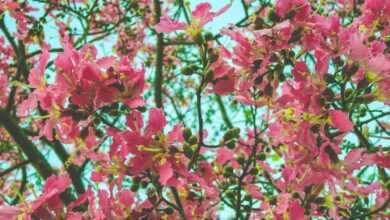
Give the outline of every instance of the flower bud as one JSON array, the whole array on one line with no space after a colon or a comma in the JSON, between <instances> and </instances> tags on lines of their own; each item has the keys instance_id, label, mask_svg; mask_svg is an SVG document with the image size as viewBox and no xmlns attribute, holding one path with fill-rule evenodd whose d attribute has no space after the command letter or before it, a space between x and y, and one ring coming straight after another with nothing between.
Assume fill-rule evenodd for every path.
<instances>
[{"instance_id":1,"label":"flower bud","mask_svg":"<svg viewBox=\"0 0 390 220\"><path fill-rule=\"evenodd\" d=\"M169 215L173 214L174 212L173 208L169 207L165 209L165 213Z\"/></svg>"},{"instance_id":2,"label":"flower bud","mask_svg":"<svg viewBox=\"0 0 390 220\"><path fill-rule=\"evenodd\" d=\"M193 154L193 148L192 150L191 146L187 145L184 145L183 149L184 153L185 156L189 158L191 158Z\"/></svg>"},{"instance_id":3,"label":"flower bud","mask_svg":"<svg viewBox=\"0 0 390 220\"><path fill-rule=\"evenodd\" d=\"M266 158L266 154L264 153L259 153L257 158L259 159L257 160L264 161Z\"/></svg>"},{"instance_id":4,"label":"flower bud","mask_svg":"<svg viewBox=\"0 0 390 220\"><path fill-rule=\"evenodd\" d=\"M133 192L139 191L138 190L140 186L138 182L134 182L131 187L130 190Z\"/></svg>"},{"instance_id":5,"label":"flower bud","mask_svg":"<svg viewBox=\"0 0 390 220\"><path fill-rule=\"evenodd\" d=\"M253 174L254 176L258 174L259 174L259 169L255 167L253 168L252 168L250 172L252 176Z\"/></svg>"},{"instance_id":6,"label":"flower bud","mask_svg":"<svg viewBox=\"0 0 390 220\"><path fill-rule=\"evenodd\" d=\"M191 129L189 128L184 128L182 132L183 133L183 137L187 142L189 139L192 135Z\"/></svg>"},{"instance_id":7,"label":"flower bud","mask_svg":"<svg viewBox=\"0 0 390 220\"><path fill-rule=\"evenodd\" d=\"M234 128L230 129L225 133L223 138L224 138L225 141L232 140L230 139L238 138L240 131L240 129L238 128Z\"/></svg>"},{"instance_id":8,"label":"flower bud","mask_svg":"<svg viewBox=\"0 0 390 220\"><path fill-rule=\"evenodd\" d=\"M245 163L245 157L242 155L241 155L236 158L238 159L236 159L239 164L242 165Z\"/></svg>"},{"instance_id":9,"label":"flower bud","mask_svg":"<svg viewBox=\"0 0 390 220\"><path fill-rule=\"evenodd\" d=\"M226 143L226 146L230 149L234 149L236 145L236 141L234 140L230 140L230 141Z\"/></svg>"},{"instance_id":10,"label":"flower bud","mask_svg":"<svg viewBox=\"0 0 390 220\"><path fill-rule=\"evenodd\" d=\"M198 142L198 138L196 136L192 136L188 139L188 143L192 145L196 144Z\"/></svg>"}]
</instances>

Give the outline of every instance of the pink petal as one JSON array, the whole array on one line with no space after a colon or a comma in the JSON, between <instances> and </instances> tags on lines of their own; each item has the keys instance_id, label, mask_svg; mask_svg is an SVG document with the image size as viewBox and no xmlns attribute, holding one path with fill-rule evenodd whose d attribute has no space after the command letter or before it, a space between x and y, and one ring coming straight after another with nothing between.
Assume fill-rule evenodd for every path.
<instances>
[{"instance_id":1,"label":"pink petal","mask_svg":"<svg viewBox=\"0 0 390 220\"><path fill-rule=\"evenodd\" d=\"M180 122L180 124L176 124L173 128L168 134L168 138L170 143L172 143L176 141L179 142L183 142L184 140L182 132L183 128L183 126Z\"/></svg>"},{"instance_id":2,"label":"pink petal","mask_svg":"<svg viewBox=\"0 0 390 220\"><path fill-rule=\"evenodd\" d=\"M323 50L316 50L315 53L316 62L315 66L316 72L320 75L321 79L328 71L329 59L327 52L326 54Z\"/></svg>"},{"instance_id":3,"label":"pink petal","mask_svg":"<svg viewBox=\"0 0 390 220\"><path fill-rule=\"evenodd\" d=\"M143 122L142 115L141 113L137 111L133 111L127 116L126 121L126 125L133 131L139 132L142 128L143 126Z\"/></svg>"},{"instance_id":4,"label":"pink petal","mask_svg":"<svg viewBox=\"0 0 390 220\"><path fill-rule=\"evenodd\" d=\"M264 198L264 197L259 188L260 187L251 184L246 187L246 188L250 195L254 198L259 200L263 200Z\"/></svg>"},{"instance_id":5,"label":"pink petal","mask_svg":"<svg viewBox=\"0 0 390 220\"><path fill-rule=\"evenodd\" d=\"M7 219L12 220L10 219L15 219L18 214L19 214L20 210L20 208L15 206L0 206L0 219Z\"/></svg>"},{"instance_id":6,"label":"pink petal","mask_svg":"<svg viewBox=\"0 0 390 220\"><path fill-rule=\"evenodd\" d=\"M217 82L214 86L214 92L220 95L225 95L234 91L235 87L235 80L231 78L230 79L226 79L218 80Z\"/></svg>"},{"instance_id":7,"label":"pink petal","mask_svg":"<svg viewBox=\"0 0 390 220\"><path fill-rule=\"evenodd\" d=\"M33 69L31 71L28 77L29 84L34 88L39 88L45 85L44 73L49 57L49 52L47 47L44 47L41 54L38 65Z\"/></svg>"},{"instance_id":8,"label":"pink petal","mask_svg":"<svg viewBox=\"0 0 390 220\"><path fill-rule=\"evenodd\" d=\"M137 97L139 98L135 98L127 99L125 102L125 103L128 107L133 109L139 107L145 106L146 103L145 102L141 97Z\"/></svg>"},{"instance_id":9,"label":"pink petal","mask_svg":"<svg viewBox=\"0 0 390 220\"><path fill-rule=\"evenodd\" d=\"M304 73L308 73L309 71L307 66L305 62L299 61L297 62L296 63L294 69L293 68L292 73L297 82L302 81L304 81L305 80Z\"/></svg>"},{"instance_id":10,"label":"pink petal","mask_svg":"<svg viewBox=\"0 0 390 220\"><path fill-rule=\"evenodd\" d=\"M71 183L71 181L69 177L67 176L57 176L51 175L46 181L44 187L44 193L46 193L55 190L59 193L57 194L61 193L67 189Z\"/></svg>"},{"instance_id":11,"label":"pink petal","mask_svg":"<svg viewBox=\"0 0 390 220\"><path fill-rule=\"evenodd\" d=\"M30 94L30 95L26 100L22 101L22 103L18 105L17 110L17 116L22 117L24 117L30 114L37 106L37 97L34 92L33 94Z\"/></svg>"},{"instance_id":12,"label":"pink petal","mask_svg":"<svg viewBox=\"0 0 390 220\"><path fill-rule=\"evenodd\" d=\"M120 192L119 193L119 201L124 205L127 207L130 207L133 203L133 198L132 194L130 190L124 190Z\"/></svg>"},{"instance_id":13,"label":"pink petal","mask_svg":"<svg viewBox=\"0 0 390 220\"><path fill-rule=\"evenodd\" d=\"M89 63L84 67L82 74L82 78L87 80L90 81L98 82L100 81L100 77L98 69L93 65Z\"/></svg>"},{"instance_id":14,"label":"pink petal","mask_svg":"<svg viewBox=\"0 0 390 220\"><path fill-rule=\"evenodd\" d=\"M289 219L294 220L300 220L304 219L305 209L301 207L298 201L293 201L289 208Z\"/></svg>"},{"instance_id":15,"label":"pink petal","mask_svg":"<svg viewBox=\"0 0 390 220\"><path fill-rule=\"evenodd\" d=\"M390 72L390 60L386 58L387 57L382 54L380 54L372 58L368 61L368 65L369 69L377 73L378 74L385 74L386 72Z\"/></svg>"},{"instance_id":16,"label":"pink petal","mask_svg":"<svg viewBox=\"0 0 390 220\"><path fill-rule=\"evenodd\" d=\"M101 182L103 181L103 177L102 173L101 173L94 171L91 173L91 177L90 177L92 181L97 182Z\"/></svg>"},{"instance_id":17,"label":"pink petal","mask_svg":"<svg viewBox=\"0 0 390 220\"><path fill-rule=\"evenodd\" d=\"M97 63L99 66L104 68L108 68L114 65L116 60L117 59L113 56L106 56L108 57L104 57L98 60Z\"/></svg>"},{"instance_id":18,"label":"pink petal","mask_svg":"<svg viewBox=\"0 0 390 220\"><path fill-rule=\"evenodd\" d=\"M353 163L359 160L360 158L361 160L362 153L365 151L359 148L355 148L351 150L347 155L344 160L347 163Z\"/></svg>"},{"instance_id":19,"label":"pink petal","mask_svg":"<svg viewBox=\"0 0 390 220\"><path fill-rule=\"evenodd\" d=\"M287 211L290 198L291 197L290 194L286 193L282 193L278 195L277 200L277 204L278 204L276 208L275 207L275 211L277 214L281 214Z\"/></svg>"},{"instance_id":20,"label":"pink petal","mask_svg":"<svg viewBox=\"0 0 390 220\"><path fill-rule=\"evenodd\" d=\"M160 33L167 33L172 32L178 30L182 30L186 28L186 24L181 22L174 21L170 18L166 16L165 16L161 18L159 23L155 26L155 30Z\"/></svg>"},{"instance_id":21,"label":"pink petal","mask_svg":"<svg viewBox=\"0 0 390 220\"><path fill-rule=\"evenodd\" d=\"M234 158L234 154L231 150L224 148L226 147L222 147L217 150L217 155L216 162L222 165L226 163L228 161L233 159Z\"/></svg>"},{"instance_id":22,"label":"pink petal","mask_svg":"<svg viewBox=\"0 0 390 220\"><path fill-rule=\"evenodd\" d=\"M83 220L83 214L78 212L71 212L67 215L66 220Z\"/></svg>"},{"instance_id":23,"label":"pink petal","mask_svg":"<svg viewBox=\"0 0 390 220\"><path fill-rule=\"evenodd\" d=\"M358 61L367 59L370 53L369 48L365 45L363 43L361 37L357 35L353 35L350 40L350 47L351 49L350 54L351 58Z\"/></svg>"},{"instance_id":24,"label":"pink petal","mask_svg":"<svg viewBox=\"0 0 390 220\"><path fill-rule=\"evenodd\" d=\"M165 162L162 166L159 167L159 172L160 178L159 176L159 181L162 185L166 185L169 179L172 178L174 173L170 163L169 162Z\"/></svg>"},{"instance_id":25,"label":"pink petal","mask_svg":"<svg viewBox=\"0 0 390 220\"><path fill-rule=\"evenodd\" d=\"M332 110L330 113L331 120L332 126L338 129L342 132L348 132L353 130L353 125L349 118L347 114L339 110Z\"/></svg>"},{"instance_id":26,"label":"pink petal","mask_svg":"<svg viewBox=\"0 0 390 220\"><path fill-rule=\"evenodd\" d=\"M211 12L211 7L210 3L204 2L206 3L201 3L197 5L195 9L192 13L193 18L197 19L200 23L200 26L202 26L211 21L216 17L227 11L230 7L229 3L216 12Z\"/></svg>"},{"instance_id":27,"label":"pink petal","mask_svg":"<svg viewBox=\"0 0 390 220\"><path fill-rule=\"evenodd\" d=\"M167 122L166 123L166 119L162 110L157 108L154 108L149 111L149 117L146 135L151 135L157 132L161 132L162 130L165 126Z\"/></svg>"},{"instance_id":28,"label":"pink petal","mask_svg":"<svg viewBox=\"0 0 390 220\"><path fill-rule=\"evenodd\" d=\"M292 2L289 0L278 0L275 6L276 12L278 16L283 17L284 17L287 12L292 8Z\"/></svg>"},{"instance_id":29,"label":"pink petal","mask_svg":"<svg viewBox=\"0 0 390 220\"><path fill-rule=\"evenodd\" d=\"M205 19L212 15L210 13L211 7L210 3L204 2L206 3L201 3L197 5L195 9L192 13L193 17L197 19Z\"/></svg>"}]
</instances>

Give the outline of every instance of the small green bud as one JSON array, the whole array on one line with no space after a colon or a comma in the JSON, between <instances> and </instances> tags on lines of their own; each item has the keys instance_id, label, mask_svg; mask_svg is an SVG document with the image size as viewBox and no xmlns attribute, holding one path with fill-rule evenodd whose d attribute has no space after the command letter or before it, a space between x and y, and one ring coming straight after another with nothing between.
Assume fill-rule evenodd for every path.
<instances>
[{"instance_id":1,"label":"small green bud","mask_svg":"<svg viewBox=\"0 0 390 220\"><path fill-rule=\"evenodd\" d=\"M193 39L197 44L203 44L204 40L203 35L202 37L201 33L199 33L197 34L193 37Z\"/></svg>"},{"instance_id":2,"label":"small green bud","mask_svg":"<svg viewBox=\"0 0 390 220\"><path fill-rule=\"evenodd\" d=\"M191 136L188 141L189 144L193 145L197 143L198 142L198 138L195 136Z\"/></svg>"},{"instance_id":3,"label":"small green bud","mask_svg":"<svg viewBox=\"0 0 390 220\"><path fill-rule=\"evenodd\" d=\"M248 194L244 196L244 200L251 200L252 199L251 195Z\"/></svg>"},{"instance_id":4,"label":"small green bud","mask_svg":"<svg viewBox=\"0 0 390 220\"><path fill-rule=\"evenodd\" d=\"M255 168L252 168L250 172L252 176L253 174L254 176L258 174L259 174L259 169Z\"/></svg>"},{"instance_id":5,"label":"small green bud","mask_svg":"<svg viewBox=\"0 0 390 220\"><path fill-rule=\"evenodd\" d=\"M325 80L327 83L331 83L335 82L334 76L330 74L326 74L325 76Z\"/></svg>"},{"instance_id":6,"label":"small green bud","mask_svg":"<svg viewBox=\"0 0 390 220\"><path fill-rule=\"evenodd\" d=\"M184 75L191 75L197 71L198 67L196 65L192 64L191 64L188 66L184 67L181 69L181 73Z\"/></svg>"},{"instance_id":7,"label":"small green bud","mask_svg":"<svg viewBox=\"0 0 390 220\"><path fill-rule=\"evenodd\" d=\"M264 161L266 158L266 154L264 153L259 153L258 156L258 160Z\"/></svg>"},{"instance_id":8,"label":"small green bud","mask_svg":"<svg viewBox=\"0 0 390 220\"><path fill-rule=\"evenodd\" d=\"M236 160L237 160L237 162L241 165L245 163L245 157L241 155L239 156L238 156Z\"/></svg>"},{"instance_id":9,"label":"small green bud","mask_svg":"<svg viewBox=\"0 0 390 220\"><path fill-rule=\"evenodd\" d=\"M323 204L325 202L325 198L321 197L316 197L318 198L315 198L313 202L317 204Z\"/></svg>"},{"instance_id":10,"label":"small green bud","mask_svg":"<svg viewBox=\"0 0 390 220\"><path fill-rule=\"evenodd\" d=\"M141 188L146 188L148 186L148 182L146 181L142 181L141 184Z\"/></svg>"},{"instance_id":11,"label":"small green bud","mask_svg":"<svg viewBox=\"0 0 390 220\"><path fill-rule=\"evenodd\" d=\"M205 77L205 80L208 82L212 81L214 77L214 72L210 70L208 70Z\"/></svg>"},{"instance_id":12,"label":"small green bud","mask_svg":"<svg viewBox=\"0 0 390 220\"><path fill-rule=\"evenodd\" d=\"M211 32L207 32L205 35L205 37L206 41L210 41L214 39L213 34Z\"/></svg>"},{"instance_id":13,"label":"small green bud","mask_svg":"<svg viewBox=\"0 0 390 220\"><path fill-rule=\"evenodd\" d=\"M173 214L174 212L173 208L169 207L165 209L165 213L169 215Z\"/></svg>"},{"instance_id":14,"label":"small green bud","mask_svg":"<svg viewBox=\"0 0 390 220\"><path fill-rule=\"evenodd\" d=\"M187 145L184 145L183 149L184 153L185 156L189 158L191 158L193 154L193 150L192 150L191 146Z\"/></svg>"},{"instance_id":15,"label":"small green bud","mask_svg":"<svg viewBox=\"0 0 390 220\"><path fill-rule=\"evenodd\" d=\"M234 149L236 145L236 141L234 140L230 140L230 141L226 143L226 146L230 149Z\"/></svg>"},{"instance_id":16,"label":"small green bud","mask_svg":"<svg viewBox=\"0 0 390 220\"><path fill-rule=\"evenodd\" d=\"M138 191L139 187L140 187L139 183L133 183L130 189L133 193L134 192Z\"/></svg>"},{"instance_id":17,"label":"small green bud","mask_svg":"<svg viewBox=\"0 0 390 220\"><path fill-rule=\"evenodd\" d=\"M192 133L190 128L184 128L182 132L183 132L183 137L187 142L189 139L192 135Z\"/></svg>"},{"instance_id":18,"label":"small green bud","mask_svg":"<svg viewBox=\"0 0 390 220\"><path fill-rule=\"evenodd\" d=\"M230 199L233 199L235 195L233 191L229 190L226 192L226 197Z\"/></svg>"},{"instance_id":19,"label":"small green bud","mask_svg":"<svg viewBox=\"0 0 390 220\"><path fill-rule=\"evenodd\" d=\"M300 196L298 192L295 192L292 194L293 198L300 198Z\"/></svg>"},{"instance_id":20,"label":"small green bud","mask_svg":"<svg viewBox=\"0 0 390 220\"><path fill-rule=\"evenodd\" d=\"M273 9L269 11L268 17L271 21L275 23L280 21L280 17L276 14L275 9L274 11Z\"/></svg>"},{"instance_id":21,"label":"small green bud","mask_svg":"<svg viewBox=\"0 0 390 220\"><path fill-rule=\"evenodd\" d=\"M233 168L230 166L228 166L224 168L224 173L231 174L233 174Z\"/></svg>"},{"instance_id":22,"label":"small green bud","mask_svg":"<svg viewBox=\"0 0 390 220\"><path fill-rule=\"evenodd\" d=\"M390 181L387 181L386 185L386 189L390 189Z\"/></svg>"},{"instance_id":23,"label":"small green bud","mask_svg":"<svg viewBox=\"0 0 390 220\"><path fill-rule=\"evenodd\" d=\"M238 138L240 131L240 129L238 128L231 128L233 129L229 129L224 135L224 140L226 141L236 138Z\"/></svg>"},{"instance_id":24,"label":"small green bud","mask_svg":"<svg viewBox=\"0 0 390 220\"><path fill-rule=\"evenodd\" d=\"M84 139L88 136L89 132L89 131L88 127L85 127L81 129L80 133L80 137Z\"/></svg>"}]
</instances>

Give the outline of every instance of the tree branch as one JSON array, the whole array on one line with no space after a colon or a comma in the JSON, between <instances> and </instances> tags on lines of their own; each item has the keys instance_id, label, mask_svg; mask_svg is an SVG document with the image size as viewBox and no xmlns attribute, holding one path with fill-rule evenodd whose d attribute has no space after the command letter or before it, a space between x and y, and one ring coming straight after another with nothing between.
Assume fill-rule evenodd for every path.
<instances>
[{"instance_id":1,"label":"tree branch","mask_svg":"<svg viewBox=\"0 0 390 220\"><path fill-rule=\"evenodd\" d=\"M163 107L162 96L162 84L163 78L162 74L163 70L163 52L164 48L163 35L162 33L157 33L156 57L155 70L154 95L155 99L155 103L158 108L162 108ZM161 12L161 8L160 1L158 0L153 0L154 11L155 13L154 19L156 24L160 22Z\"/></svg>"},{"instance_id":2,"label":"tree branch","mask_svg":"<svg viewBox=\"0 0 390 220\"><path fill-rule=\"evenodd\" d=\"M9 173L23 166L28 164L29 163L31 162L28 160L26 160L13 166L6 169L1 172L0 173L0 178Z\"/></svg>"},{"instance_id":3,"label":"tree branch","mask_svg":"<svg viewBox=\"0 0 390 220\"><path fill-rule=\"evenodd\" d=\"M55 173L51 166L34 144L27 137L24 133L22 129L19 127L15 121L7 111L3 109L0 109L0 124L4 126L4 127L12 137L17 144L40 175L42 178L46 179ZM69 191L62 193L61 196L62 200L67 204L73 200L72 196Z\"/></svg>"},{"instance_id":4,"label":"tree branch","mask_svg":"<svg viewBox=\"0 0 390 220\"><path fill-rule=\"evenodd\" d=\"M79 170L74 164L66 165L69 159L69 155L66 151L62 143L57 140L54 140L51 142L45 138L41 139L46 143L51 146L51 147L59 157L71 179L74 186L76 190L79 195L84 193L85 191L83 183L81 179Z\"/></svg>"},{"instance_id":5,"label":"tree branch","mask_svg":"<svg viewBox=\"0 0 390 220\"><path fill-rule=\"evenodd\" d=\"M217 95L216 96L216 100L222 115L223 120L228 128L230 129L233 128L232 122L230 120L227 113L222 100L221 96Z\"/></svg>"}]
</instances>

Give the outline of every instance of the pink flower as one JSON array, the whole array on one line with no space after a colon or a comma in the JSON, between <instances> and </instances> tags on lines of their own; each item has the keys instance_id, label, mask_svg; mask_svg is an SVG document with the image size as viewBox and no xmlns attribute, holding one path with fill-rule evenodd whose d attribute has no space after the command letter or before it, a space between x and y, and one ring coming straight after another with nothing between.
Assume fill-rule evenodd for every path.
<instances>
[{"instance_id":1,"label":"pink flower","mask_svg":"<svg viewBox=\"0 0 390 220\"><path fill-rule=\"evenodd\" d=\"M169 180L173 177L174 173L171 165L170 162L166 162L161 166L159 168L159 172L160 178L159 176L159 181L162 185L166 185Z\"/></svg>"},{"instance_id":2,"label":"pink flower","mask_svg":"<svg viewBox=\"0 0 390 220\"><path fill-rule=\"evenodd\" d=\"M256 186L251 184L247 186L246 187L247 191L249 192L252 197L259 200L263 200L264 198L263 193L262 195L261 191L258 186Z\"/></svg>"},{"instance_id":3,"label":"pink flower","mask_svg":"<svg viewBox=\"0 0 390 220\"><path fill-rule=\"evenodd\" d=\"M0 74L0 106L2 106L6 104L7 102L8 96L7 98L8 90L8 79L7 75L3 74Z\"/></svg>"},{"instance_id":4,"label":"pink flower","mask_svg":"<svg viewBox=\"0 0 390 220\"><path fill-rule=\"evenodd\" d=\"M384 7L386 3L386 0L367 0L364 5L366 9L371 10L376 13L380 12Z\"/></svg>"},{"instance_id":5,"label":"pink flower","mask_svg":"<svg viewBox=\"0 0 390 220\"><path fill-rule=\"evenodd\" d=\"M226 147L222 147L217 150L217 155L216 162L222 165L226 163L228 161L234 159L234 152L230 150L225 148Z\"/></svg>"},{"instance_id":6,"label":"pink flower","mask_svg":"<svg viewBox=\"0 0 390 220\"><path fill-rule=\"evenodd\" d=\"M287 14L293 10L295 11L295 17L299 19L300 20L302 20L306 18L310 15L310 4L305 0L278 0L275 7L277 15L281 17L285 17Z\"/></svg>"},{"instance_id":7,"label":"pink flower","mask_svg":"<svg viewBox=\"0 0 390 220\"><path fill-rule=\"evenodd\" d=\"M102 182L104 180L103 175L103 174L99 172L93 171L91 174L91 180L95 182Z\"/></svg>"},{"instance_id":8,"label":"pink flower","mask_svg":"<svg viewBox=\"0 0 390 220\"><path fill-rule=\"evenodd\" d=\"M29 204L27 204L27 207L21 206L0 206L0 219L13 219L20 214L24 214L25 219L30 219L30 215L34 213L40 213L36 215L44 215L50 210L55 210L59 209L63 207L63 205L59 197L59 195L67 189L71 183L70 177L66 176L56 176L52 175L46 180L42 194L35 200ZM23 210L26 213L22 213Z\"/></svg>"},{"instance_id":9,"label":"pink flower","mask_svg":"<svg viewBox=\"0 0 390 220\"><path fill-rule=\"evenodd\" d=\"M40 57L38 65L34 68L31 71L28 78L29 83L32 88L34 88L42 90L45 86L46 83L45 82L44 74L49 57L49 53L48 48L49 47L45 46L42 51L42 53Z\"/></svg>"},{"instance_id":10,"label":"pink flower","mask_svg":"<svg viewBox=\"0 0 390 220\"><path fill-rule=\"evenodd\" d=\"M305 76L306 73L310 73L309 72L308 68L305 62L299 61L295 63L295 66L293 70L292 69L292 73L297 82L304 81L306 77Z\"/></svg>"},{"instance_id":11,"label":"pink flower","mask_svg":"<svg viewBox=\"0 0 390 220\"><path fill-rule=\"evenodd\" d=\"M20 212L20 207L14 206L9 206L5 205L7 206L0 206L0 219L7 219L12 220L10 219L15 219L16 217Z\"/></svg>"},{"instance_id":12,"label":"pink flower","mask_svg":"<svg viewBox=\"0 0 390 220\"><path fill-rule=\"evenodd\" d=\"M333 128L334 127L338 129L342 132L348 132L353 130L353 125L349 118L347 114L339 110L331 110L330 113L330 117Z\"/></svg>"},{"instance_id":13,"label":"pink flower","mask_svg":"<svg viewBox=\"0 0 390 220\"><path fill-rule=\"evenodd\" d=\"M181 22L173 21L170 17L164 16L165 17L161 17L160 22L155 26L155 30L158 32L163 33L168 33L179 30L182 30L186 28L186 24Z\"/></svg>"},{"instance_id":14,"label":"pink flower","mask_svg":"<svg viewBox=\"0 0 390 220\"><path fill-rule=\"evenodd\" d=\"M194 20L193 24L190 26L182 22L174 21L170 18L166 16L163 16L160 20L160 21L155 27L156 31L162 33L169 33L178 30L182 30L186 29L190 27L195 29L197 30L201 29L204 25L210 22L216 17L220 15L229 9L230 5L226 5L216 12L211 12L211 5L208 3L201 3L197 5L195 9L192 13L192 17Z\"/></svg>"},{"instance_id":15,"label":"pink flower","mask_svg":"<svg viewBox=\"0 0 390 220\"><path fill-rule=\"evenodd\" d=\"M350 54L351 58L357 61L362 61L367 60L369 55L370 55L370 51L368 47L362 43L362 37L358 35L353 35L350 40Z\"/></svg>"},{"instance_id":16,"label":"pink flower","mask_svg":"<svg viewBox=\"0 0 390 220\"><path fill-rule=\"evenodd\" d=\"M315 66L316 71L320 76L321 80L326 73L327 75L328 70L329 60L329 55L324 51L320 49L317 49L315 52L316 63Z\"/></svg>"},{"instance_id":17,"label":"pink flower","mask_svg":"<svg viewBox=\"0 0 390 220\"><path fill-rule=\"evenodd\" d=\"M284 213L288 209L289 205L289 202L291 198L291 195L288 193L282 193L278 195L277 200L277 207L275 209L275 213L280 214Z\"/></svg>"},{"instance_id":18,"label":"pink flower","mask_svg":"<svg viewBox=\"0 0 390 220\"><path fill-rule=\"evenodd\" d=\"M199 26L203 27L206 23L210 22L216 17L227 11L229 9L230 5L226 5L216 12L211 12L211 7L210 3L206 3L201 3L197 5L195 9L192 13L194 19L195 18L200 23Z\"/></svg>"},{"instance_id":19,"label":"pink flower","mask_svg":"<svg viewBox=\"0 0 390 220\"><path fill-rule=\"evenodd\" d=\"M123 190L118 193L119 201L124 205L127 207L130 207L133 203L134 202L132 192L129 190Z\"/></svg>"},{"instance_id":20,"label":"pink flower","mask_svg":"<svg viewBox=\"0 0 390 220\"><path fill-rule=\"evenodd\" d=\"M165 126L167 122L166 123L166 119L162 110L157 108L154 108L149 111L149 117L148 124L146 130L146 135L154 134L154 133L158 132L162 132L162 130Z\"/></svg>"},{"instance_id":21,"label":"pink flower","mask_svg":"<svg viewBox=\"0 0 390 220\"><path fill-rule=\"evenodd\" d=\"M305 210L304 208L300 206L299 202L295 200L290 204L289 211L289 219L294 220L303 220L304 218Z\"/></svg>"},{"instance_id":22,"label":"pink flower","mask_svg":"<svg viewBox=\"0 0 390 220\"><path fill-rule=\"evenodd\" d=\"M236 80L232 77L228 77L226 78L218 79L214 86L214 92L220 95L225 95L234 92L235 88Z\"/></svg>"}]
</instances>

